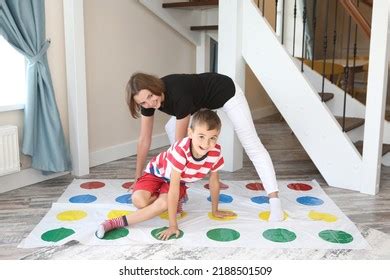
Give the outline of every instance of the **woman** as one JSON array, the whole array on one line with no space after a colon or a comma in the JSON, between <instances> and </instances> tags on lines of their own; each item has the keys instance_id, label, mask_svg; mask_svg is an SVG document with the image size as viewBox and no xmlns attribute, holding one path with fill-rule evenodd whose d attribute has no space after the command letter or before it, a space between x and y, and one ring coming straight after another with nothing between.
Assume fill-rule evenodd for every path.
<instances>
[{"instance_id":1,"label":"woman","mask_svg":"<svg viewBox=\"0 0 390 280\"><path fill-rule=\"evenodd\" d=\"M173 74L160 78L143 73L134 73L127 84L127 101L131 114L135 118L141 117L141 127L137 150L136 179L141 176L149 149L150 148L155 110L157 109L172 116L165 127L171 144L186 136L191 115L202 108L213 109L220 109L224 111L232 123L239 139L248 156L254 165L258 174L269 197L270 209L270 221L281 221L285 218L278 195L278 187L272 162L268 152L262 144L256 132L247 101L242 91L233 81L230 77L216 73L188 74Z\"/></svg>"}]
</instances>

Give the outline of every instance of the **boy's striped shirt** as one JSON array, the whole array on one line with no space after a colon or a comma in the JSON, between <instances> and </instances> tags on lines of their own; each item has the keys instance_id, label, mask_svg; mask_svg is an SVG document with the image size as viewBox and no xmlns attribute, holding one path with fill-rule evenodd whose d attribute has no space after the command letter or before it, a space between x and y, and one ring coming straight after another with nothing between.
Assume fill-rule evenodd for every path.
<instances>
[{"instance_id":1,"label":"boy's striped shirt","mask_svg":"<svg viewBox=\"0 0 390 280\"><path fill-rule=\"evenodd\" d=\"M187 137L179 141L178 141L171 146L168 150L161 153L152 159L146 167L145 172L149 173L162 178L168 181L170 180L172 169L178 171L181 175L181 182L188 183L203 179L208 173L217 171L223 167L224 161L221 152L221 146L218 144L204 156L200 159L196 159L192 156L191 149L191 139Z\"/></svg>"}]
</instances>

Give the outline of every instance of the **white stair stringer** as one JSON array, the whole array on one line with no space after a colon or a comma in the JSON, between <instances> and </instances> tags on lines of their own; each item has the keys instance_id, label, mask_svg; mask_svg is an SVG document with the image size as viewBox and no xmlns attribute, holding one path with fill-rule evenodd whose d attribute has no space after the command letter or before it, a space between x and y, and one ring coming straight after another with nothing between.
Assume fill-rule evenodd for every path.
<instances>
[{"instance_id":1,"label":"white stair stringer","mask_svg":"<svg viewBox=\"0 0 390 280\"><path fill-rule=\"evenodd\" d=\"M244 0L243 9L243 21L242 54L247 63L263 86L282 115L318 169L329 185L352 190L360 191L360 177L362 166L362 158L347 135L343 133L340 126L327 106L322 103L316 90L302 73L286 50L279 42L272 29L262 16L260 12L250 0Z\"/></svg>"}]
</instances>

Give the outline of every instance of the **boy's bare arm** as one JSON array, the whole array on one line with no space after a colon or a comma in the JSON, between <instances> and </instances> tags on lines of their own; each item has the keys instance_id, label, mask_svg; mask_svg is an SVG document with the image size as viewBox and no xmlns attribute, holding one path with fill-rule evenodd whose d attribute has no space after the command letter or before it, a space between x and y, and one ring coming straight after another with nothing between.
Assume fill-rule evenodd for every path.
<instances>
[{"instance_id":1,"label":"boy's bare arm","mask_svg":"<svg viewBox=\"0 0 390 280\"><path fill-rule=\"evenodd\" d=\"M159 236L160 240L167 240L170 236L174 234L178 237L180 232L179 231L177 223L176 214L178 205L180 189L180 174L178 171L172 170L169 190L168 193L168 210L169 224L169 228L166 230L161 232Z\"/></svg>"},{"instance_id":2,"label":"boy's bare arm","mask_svg":"<svg viewBox=\"0 0 390 280\"><path fill-rule=\"evenodd\" d=\"M137 155L136 168L135 181L140 177L141 177L143 169L145 164L146 158L150 148L153 128L154 117L152 116L148 117L144 116L141 117L141 122L140 135L138 140L137 149Z\"/></svg>"},{"instance_id":3,"label":"boy's bare arm","mask_svg":"<svg viewBox=\"0 0 390 280\"><path fill-rule=\"evenodd\" d=\"M236 216L236 214L230 211L222 211L218 210L219 199L220 189L220 185L218 172L211 172L210 175L209 183L209 187L212 205L212 214L216 217L220 218L227 217Z\"/></svg>"}]
</instances>

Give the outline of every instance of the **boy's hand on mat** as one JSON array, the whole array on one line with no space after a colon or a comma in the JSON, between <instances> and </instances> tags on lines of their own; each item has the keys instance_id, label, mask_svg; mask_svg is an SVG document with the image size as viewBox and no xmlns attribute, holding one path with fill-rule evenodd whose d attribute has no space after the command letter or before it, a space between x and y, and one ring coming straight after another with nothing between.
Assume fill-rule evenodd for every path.
<instances>
[{"instance_id":1,"label":"boy's hand on mat","mask_svg":"<svg viewBox=\"0 0 390 280\"><path fill-rule=\"evenodd\" d=\"M176 238L179 237L180 232L177 226L170 226L169 228L159 233L158 238L161 240L168 240L170 236L175 235L176 235Z\"/></svg>"},{"instance_id":2,"label":"boy's hand on mat","mask_svg":"<svg viewBox=\"0 0 390 280\"><path fill-rule=\"evenodd\" d=\"M220 218L224 219L222 218L229 217L234 217L237 215L234 212L230 211L217 210L212 213L214 217Z\"/></svg>"}]
</instances>

